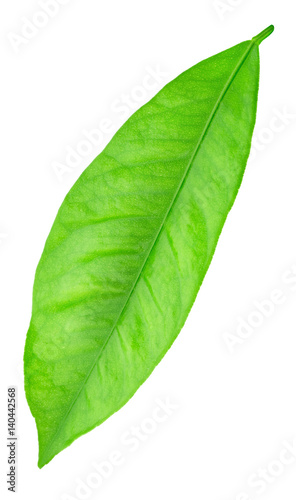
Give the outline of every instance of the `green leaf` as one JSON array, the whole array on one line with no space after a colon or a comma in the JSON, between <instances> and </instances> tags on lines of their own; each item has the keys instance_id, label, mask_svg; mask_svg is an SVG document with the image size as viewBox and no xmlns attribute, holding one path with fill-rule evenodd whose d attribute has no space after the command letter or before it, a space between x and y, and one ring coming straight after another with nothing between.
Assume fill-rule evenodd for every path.
<instances>
[{"instance_id":1,"label":"green leaf","mask_svg":"<svg viewBox=\"0 0 296 500\"><path fill-rule=\"evenodd\" d=\"M197 64L164 87L154 98L134 114L119 130L105 149L83 173L67 195L55 219L36 272L33 295L33 310L25 348L25 387L27 399L37 425L39 441L39 467L43 466L77 438L100 424L125 404L151 373L178 335L190 311L213 255L221 230L241 183L250 148L256 113L259 73L259 43L274 30L270 27L258 36Z\"/></svg>"}]
</instances>

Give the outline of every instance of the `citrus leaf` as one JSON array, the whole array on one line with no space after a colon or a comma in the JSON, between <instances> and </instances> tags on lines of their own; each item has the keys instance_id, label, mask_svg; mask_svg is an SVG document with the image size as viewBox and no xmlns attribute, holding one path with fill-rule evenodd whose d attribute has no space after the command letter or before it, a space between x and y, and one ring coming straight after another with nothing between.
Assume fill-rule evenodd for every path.
<instances>
[{"instance_id":1,"label":"citrus leaf","mask_svg":"<svg viewBox=\"0 0 296 500\"><path fill-rule=\"evenodd\" d=\"M124 405L147 378L172 344L184 324L212 258L221 230L240 186L249 153L256 114L259 74L259 43L274 30L270 27L258 36L197 64L164 87L154 98L134 114L119 130L104 150L83 173L69 192L60 208L46 243L35 275L32 316L26 342L24 359L26 396L37 425L39 441L39 467L43 466L78 437L100 424Z\"/></svg>"}]
</instances>

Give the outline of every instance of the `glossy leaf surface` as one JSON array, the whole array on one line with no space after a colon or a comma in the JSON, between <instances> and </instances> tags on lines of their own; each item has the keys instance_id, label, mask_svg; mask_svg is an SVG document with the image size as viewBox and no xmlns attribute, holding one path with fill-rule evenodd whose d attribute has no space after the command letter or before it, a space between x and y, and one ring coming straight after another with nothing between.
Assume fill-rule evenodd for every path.
<instances>
[{"instance_id":1,"label":"glossy leaf surface","mask_svg":"<svg viewBox=\"0 0 296 500\"><path fill-rule=\"evenodd\" d=\"M134 114L119 130L105 149L83 173L67 195L58 213L46 243L35 277L32 316L25 349L25 380L26 396L37 425L39 441L39 467L43 466L75 439L98 425L123 406L150 374L169 348L180 331L192 306L211 260L222 228L240 186L249 153L256 114L259 73L259 43L272 31L271 27L253 40L244 42L196 65L165 86L154 98Z\"/></svg>"}]
</instances>

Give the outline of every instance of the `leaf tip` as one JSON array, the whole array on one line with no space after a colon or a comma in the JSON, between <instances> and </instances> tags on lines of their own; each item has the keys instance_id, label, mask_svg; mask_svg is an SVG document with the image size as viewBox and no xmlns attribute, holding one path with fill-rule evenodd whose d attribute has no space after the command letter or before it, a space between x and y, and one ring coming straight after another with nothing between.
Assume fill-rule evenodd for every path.
<instances>
[{"instance_id":1,"label":"leaf tip","mask_svg":"<svg viewBox=\"0 0 296 500\"><path fill-rule=\"evenodd\" d=\"M259 46L263 40L264 40L273 33L274 29L274 25L270 25L269 27L264 30L256 36L252 38L252 41L258 45Z\"/></svg>"},{"instance_id":2,"label":"leaf tip","mask_svg":"<svg viewBox=\"0 0 296 500\"><path fill-rule=\"evenodd\" d=\"M39 454L38 461L38 463L37 464L39 469L42 469L46 463Z\"/></svg>"},{"instance_id":3,"label":"leaf tip","mask_svg":"<svg viewBox=\"0 0 296 500\"><path fill-rule=\"evenodd\" d=\"M45 449L42 449L40 445L40 440L39 442L39 447L38 460L37 465L39 469L41 469L50 462L53 457L49 457L44 450Z\"/></svg>"},{"instance_id":4,"label":"leaf tip","mask_svg":"<svg viewBox=\"0 0 296 500\"><path fill-rule=\"evenodd\" d=\"M50 462L51 459L45 458L43 455L43 457L39 455L37 464L39 469L41 469Z\"/></svg>"}]
</instances>

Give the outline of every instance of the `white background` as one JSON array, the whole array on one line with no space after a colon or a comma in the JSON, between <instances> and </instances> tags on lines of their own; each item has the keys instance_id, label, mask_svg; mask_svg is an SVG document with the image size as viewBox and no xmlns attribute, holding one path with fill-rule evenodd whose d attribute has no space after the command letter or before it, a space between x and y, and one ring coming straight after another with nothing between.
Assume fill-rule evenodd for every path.
<instances>
[{"instance_id":1,"label":"white background","mask_svg":"<svg viewBox=\"0 0 296 500\"><path fill-rule=\"evenodd\" d=\"M37 0L15 0L2 3L0 11L1 47L1 173L0 196L1 314L1 498L11 498L5 486L7 467L6 430L6 397L8 384L18 386L18 498L34 500L114 499L145 500L153 498L220 500L296 499L296 278L295 187L296 183L295 152L296 105L295 100L295 4L290 0L223 0L219 2L208 0L174 2L170 0L126 1L69 0L26 44L12 45L8 33L21 35L24 24L42 10ZM129 114L149 99L167 82L189 67L205 58L252 37L273 22L276 29L273 35L261 45L261 77L255 145L240 192L223 231L212 264L187 322L176 342L148 380L125 407L101 426L78 440L41 470L37 468L37 438L35 424L24 397L22 371L22 355L31 309L31 294L35 269L55 215L66 193L83 170L111 138L112 133L102 133L103 141L77 162L77 166L58 179L53 166L58 162L64 164L68 147L78 148L84 132L101 127L101 120L109 118L114 132L126 118L118 110L119 102L128 95L135 107L128 109ZM168 398L178 407L144 439L133 453L121 440L124 433L130 433L132 426L145 426L158 404L156 400ZM115 449L121 451L123 464L116 466L99 488L77 492L78 479L86 484L95 469L93 463L102 464ZM239 321L261 322L243 342L234 346L232 354L225 333L237 336ZM275 289L281 290L285 300L275 306L269 318L258 315L257 301L269 300ZM157 80L148 79L154 89L146 90L142 83L151 70L165 72ZM258 479L258 474L267 474L261 489L248 484L249 478ZM285 439L294 447L295 456L283 452ZM283 457L290 457L290 464L280 465Z\"/></svg>"}]
</instances>

